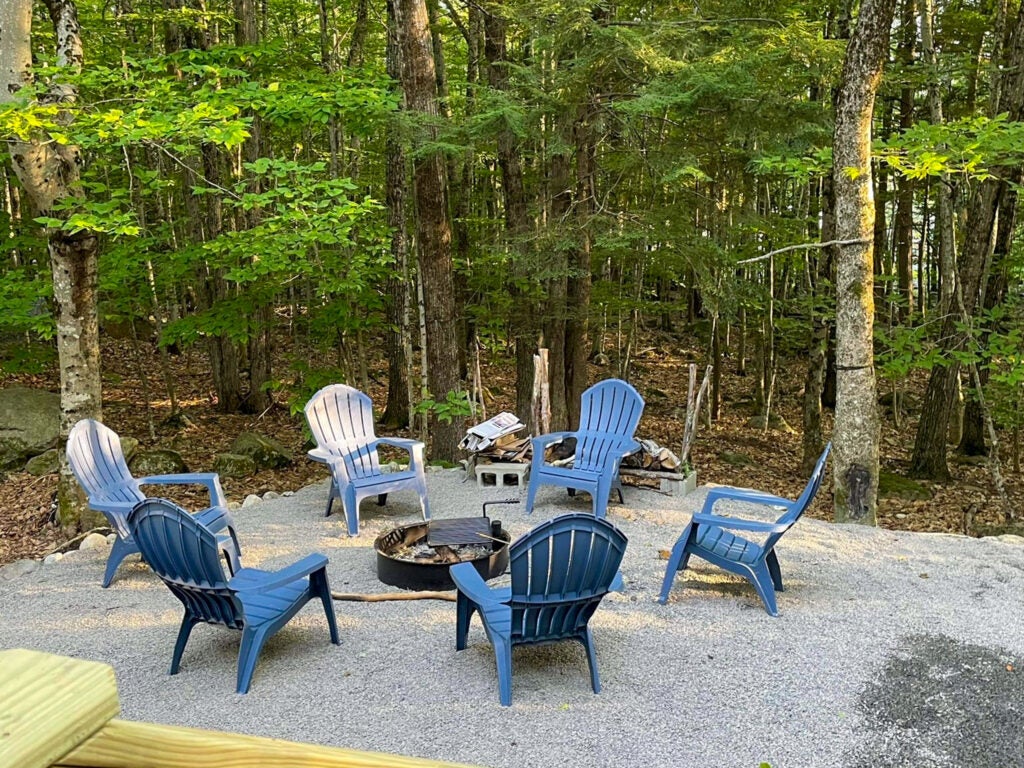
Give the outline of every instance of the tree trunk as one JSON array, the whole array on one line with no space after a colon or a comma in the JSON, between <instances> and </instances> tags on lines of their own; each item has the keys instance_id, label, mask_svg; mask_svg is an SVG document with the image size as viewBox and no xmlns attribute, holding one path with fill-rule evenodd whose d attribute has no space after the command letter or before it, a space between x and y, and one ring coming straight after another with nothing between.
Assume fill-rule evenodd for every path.
<instances>
[{"instance_id":1,"label":"tree trunk","mask_svg":"<svg viewBox=\"0 0 1024 768\"><path fill-rule=\"evenodd\" d=\"M63 446L73 425L82 418L101 418L101 391L97 289L98 239L90 232L70 233L56 226L47 230L56 317L57 345L61 385L60 441ZM66 211L54 209L60 204L83 194L78 184L84 160L78 146L58 143L41 134L28 141L13 141L8 144L12 165L37 215L58 218L66 216ZM32 84L31 65L32 58L31 39L32 3L26 0L6 0L0 4L0 104L17 101L20 89ZM47 7L56 38L56 65L78 72L81 68L83 54L76 6L72 0L47 0ZM61 526L70 533L91 522L84 495L76 483L62 450L58 488L58 515ZM76 101L77 89L56 77L40 101L58 106Z\"/></svg>"},{"instance_id":2,"label":"tree trunk","mask_svg":"<svg viewBox=\"0 0 1024 768\"><path fill-rule=\"evenodd\" d=\"M438 151L415 153L413 164L417 251L418 266L424 294L429 385L433 399L440 401L460 390L451 244L451 227L448 219L447 186L443 155ZM430 124L438 117L434 59L425 0L396 0L396 16L401 34L402 58L402 79L407 110L415 117L426 118L421 143L437 140L437 129ZM442 423L434 413L431 417L432 451L434 458L451 462L456 460L463 425L458 418Z\"/></svg>"},{"instance_id":3,"label":"tree trunk","mask_svg":"<svg viewBox=\"0 0 1024 768\"><path fill-rule=\"evenodd\" d=\"M529 280L530 269L525 251L525 238L529 225L519 142L514 133L507 126L499 132L497 142L498 162L502 177L502 186L508 251L512 265L510 294L513 301L511 322L516 351L516 414L524 424L530 423L534 374L534 353L539 327L536 321L537 311L529 297L519 286ZM488 79L491 89L500 92L507 92L509 87L509 63L506 44L506 21L492 5L485 12L485 56L488 63Z\"/></svg>"},{"instance_id":4,"label":"tree trunk","mask_svg":"<svg viewBox=\"0 0 1024 768\"><path fill-rule=\"evenodd\" d=\"M411 330L405 325L408 314L408 290L406 279L408 272L408 245L405 212L406 182L406 164L404 152L395 127L390 127L385 143L386 173L385 203L388 211L388 224L392 231L390 248L393 264L387 282L388 305L387 316L388 394L382 421L389 429L405 428L409 423L407 362L405 336ZM401 80L401 51L393 0L389 0L386 57L387 74L397 83Z\"/></svg>"},{"instance_id":5,"label":"tree trunk","mask_svg":"<svg viewBox=\"0 0 1024 768\"><path fill-rule=\"evenodd\" d=\"M893 244L896 267L896 280L899 299L897 317L902 322L906 322L913 315L914 307L912 246L913 242L913 213L914 185L911 179L898 175L896 185L896 205ZM901 38L897 55L902 66L908 68L912 66L916 58L917 21L916 0L903 0L901 16ZM900 130L905 131L913 125L915 100L913 88L908 85L900 91Z\"/></svg>"},{"instance_id":6,"label":"tree trunk","mask_svg":"<svg viewBox=\"0 0 1024 768\"><path fill-rule=\"evenodd\" d=\"M545 330L545 341L549 351L549 363L551 424L553 431L565 431L574 427L569 420L567 390L566 353L567 312L569 259L567 250L557 242L552 249L551 258L553 276L548 282L547 289L548 293ZM569 160L563 152L557 152L551 156L548 171L548 186L551 192L547 228L559 228L563 226L571 208L572 194L569 173Z\"/></svg>"},{"instance_id":7,"label":"tree trunk","mask_svg":"<svg viewBox=\"0 0 1024 768\"><path fill-rule=\"evenodd\" d=\"M963 247L956 270L965 318L952 311L952 302L941 307L946 312L939 338L947 339L948 365L934 367L929 378L911 462L911 474L917 477L940 480L950 477L945 453L949 419L959 378L959 366L953 354L962 351L967 341L959 326L962 319L972 318L978 305L982 287L986 281L994 234L1001 207L1009 190L1006 179L990 178L979 183L972 198L968 212ZM1018 121L1024 118L1024 5L1015 19L1007 52L1007 61L1000 74L998 113L1008 113L1010 120Z\"/></svg>"},{"instance_id":8,"label":"tree trunk","mask_svg":"<svg viewBox=\"0 0 1024 768\"><path fill-rule=\"evenodd\" d=\"M837 406L834 433L834 511L837 522L875 523L879 456L879 424L873 358L873 271L872 244L874 211L871 178L871 123L875 96L887 55L890 30L896 0L866 0L861 6L860 15L846 52L837 100L833 147L834 167L833 175L837 240L858 242L837 246L836 320L837 330Z\"/></svg>"},{"instance_id":9,"label":"tree trunk","mask_svg":"<svg viewBox=\"0 0 1024 768\"><path fill-rule=\"evenodd\" d=\"M567 282L567 305L569 312L566 323L565 344L565 391L568 423L574 428L580 421L581 397L588 384L587 362L589 357L588 335L591 288L591 244L590 219L596 208L596 148L590 122L594 105L588 103L574 125L577 168L576 211L581 240L576 250L572 273Z\"/></svg>"}]
</instances>

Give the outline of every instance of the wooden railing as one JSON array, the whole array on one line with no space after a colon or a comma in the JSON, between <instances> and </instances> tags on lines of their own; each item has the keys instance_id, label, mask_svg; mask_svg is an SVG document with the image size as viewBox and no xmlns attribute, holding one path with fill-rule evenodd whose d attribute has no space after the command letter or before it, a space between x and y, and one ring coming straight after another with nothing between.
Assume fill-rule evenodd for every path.
<instances>
[{"instance_id":1,"label":"wooden railing","mask_svg":"<svg viewBox=\"0 0 1024 768\"><path fill-rule=\"evenodd\" d=\"M117 719L120 707L114 672L109 665L26 650L17 649L0 652L0 765L4 768L50 768L54 766L74 766L80 768L215 768L404 768L457 768L454 764L383 754L289 742L281 740L181 727L131 722Z\"/></svg>"}]
</instances>

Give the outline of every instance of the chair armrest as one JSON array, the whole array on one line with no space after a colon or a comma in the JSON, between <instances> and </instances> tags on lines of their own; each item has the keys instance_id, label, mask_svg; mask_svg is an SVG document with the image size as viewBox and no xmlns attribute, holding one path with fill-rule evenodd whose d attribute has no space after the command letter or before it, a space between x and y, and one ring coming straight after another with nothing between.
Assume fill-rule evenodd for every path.
<instances>
[{"instance_id":1,"label":"chair armrest","mask_svg":"<svg viewBox=\"0 0 1024 768\"><path fill-rule=\"evenodd\" d=\"M218 473L188 473L186 474L176 474L149 476L138 479L138 484L182 485L193 484L203 485L208 489L210 497L210 507L226 506L226 500L220 485Z\"/></svg>"},{"instance_id":2,"label":"chair armrest","mask_svg":"<svg viewBox=\"0 0 1024 768\"><path fill-rule=\"evenodd\" d=\"M321 554L314 553L288 567L273 573L270 578L257 584L236 587L232 587L232 581L228 581L228 587L239 593L262 593L288 585L319 570L326 568L329 559Z\"/></svg>"},{"instance_id":3,"label":"chair armrest","mask_svg":"<svg viewBox=\"0 0 1024 768\"><path fill-rule=\"evenodd\" d=\"M692 522L698 524L707 524L729 529L765 533L780 533L785 531L792 525L788 523L783 524L739 519L710 514L699 513L692 516Z\"/></svg>"},{"instance_id":4,"label":"chair armrest","mask_svg":"<svg viewBox=\"0 0 1024 768\"><path fill-rule=\"evenodd\" d=\"M503 604L501 600L497 599L494 592L487 584L473 565L469 562L452 565L449 570L450 575L458 590L464 594L474 603L481 607Z\"/></svg>"},{"instance_id":5,"label":"chair armrest","mask_svg":"<svg viewBox=\"0 0 1024 768\"><path fill-rule=\"evenodd\" d=\"M212 532L216 532L228 527L233 527L233 522L229 512L225 506L214 506L193 515L194 517Z\"/></svg>"},{"instance_id":6,"label":"chair armrest","mask_svg":"<svg viewBox=\"0 0 1024 768\"><path fill-rule=\"evenodd\" d=\"M711 513L714 505L717 501L726 499L767 506L790 508L794 502L792 500L754 490L747 490L730 487L712 488L706 496L702 512Z\"/></svg>"},{"instance_id":7,"label":"chair armrest","mask_svg":"<svg viewBox=\"0 0 1024 768\"><path fill-rule=\"evenodd\" d=\"M385 437L381 437L376 439L377 444L385 444L411 451L414 447L424 445L422 442L411 438Z\"/></svg>"},{"instance_id":8,"label":"chair armrest","mask_svg":"<svg viewBox=\"0 0 1024 768\"><path fill-rule=\"evenodd\" d=\"M410 469L416 470L418 466L419 468L425 467L425 443L411 438L405 438L386 437L382 438L377 438L375 442L378 445L382 444L389 445L406 450L410 455Z\"/></svg>"},{"instance_id":9,"label":"chair armrest","mask_svg":"<svg viewBox=\"0 0 1024 768\"><path fill-rule=\"evenodd\" d=\"M317 447L307 451L307 456L312 460L320 463L329 464L341 457L331 453L323 448Z\"/></svg>"},{"instance_id":10,"label":"chair armrest","mask_svg":"<svg viewBox=\"0 0 1024 768\"><path fill-rule=\"evenodd\" d=\"M535 450L539 447L545 448L571 437L575 437L577 433L569 431L557 432L549 433L531 438Z\"/></svg>"}]
</instances>

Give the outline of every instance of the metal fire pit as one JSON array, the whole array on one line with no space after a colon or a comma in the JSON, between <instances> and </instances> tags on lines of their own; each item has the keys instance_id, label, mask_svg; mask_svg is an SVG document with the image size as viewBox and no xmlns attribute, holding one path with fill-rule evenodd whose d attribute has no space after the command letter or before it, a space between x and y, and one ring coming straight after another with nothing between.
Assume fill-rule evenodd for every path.
<instances>
[{"instance_id":1,"label":"metal fire pit","mask_svg":"<svg viewBox=\"0 0 1024 768\"><path fill-rule=\"evenodd\" d=\"M437 520L432 523L419 523L396 528L379 536L374 543L376 553L378 578L383 583L400 588L416 590L447 590L456 588L448 573L453 563L428 560L413 560L401 558L395 554L411 547L451 549L464 545L488 547L487 553L460 562L470 562L486 581L502 574L508 566L510 534L502 529L498 520L492 524L485 515L480 518L467 518L459 520ZM489 538L479 535L486 530Z\"/></svg>"}]
</instances>

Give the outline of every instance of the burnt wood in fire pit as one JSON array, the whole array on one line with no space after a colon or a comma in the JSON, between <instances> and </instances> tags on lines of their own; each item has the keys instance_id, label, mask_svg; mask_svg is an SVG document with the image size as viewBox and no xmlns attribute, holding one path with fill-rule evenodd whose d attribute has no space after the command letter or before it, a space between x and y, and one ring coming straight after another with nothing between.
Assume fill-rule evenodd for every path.
<instances>
[{"instance_id":1,"label":"burnt wood in fire pit","mask_svg":"<svg viewBox=\"0 0 1024 768\"><path fill-rule=\"evenodd\" d=\"M378 578L384 583L401 588L419 590L446 590L456 588L449 575L449 565L459 562L471 562L485 580L494 578L502 574L508 566L508 547L511 536L505 530L480 529L477 542L470 544L436 543L429 545L430 522L398 527L375 539ZM486 520L486 518L469 518L473 520Z\"/></svg>"}]
</instances>

